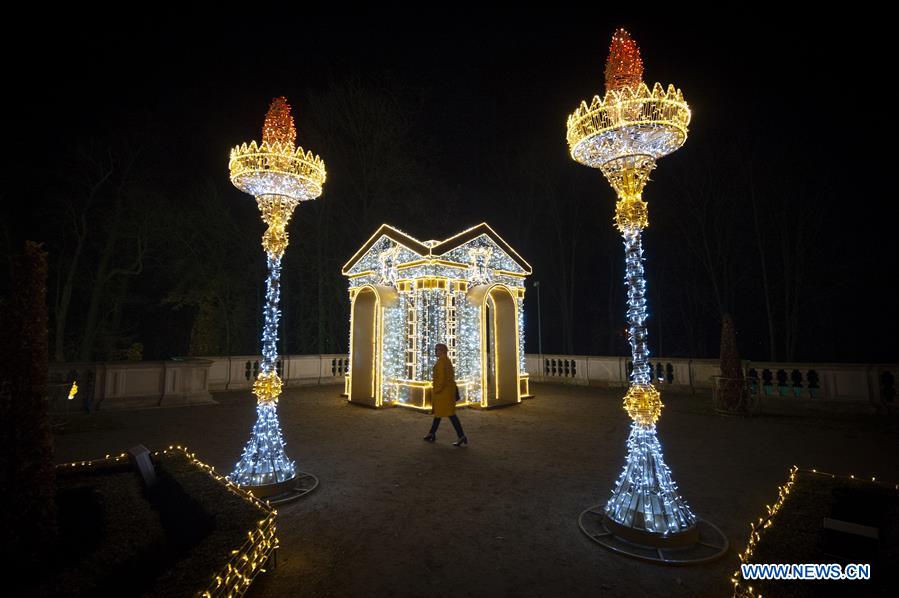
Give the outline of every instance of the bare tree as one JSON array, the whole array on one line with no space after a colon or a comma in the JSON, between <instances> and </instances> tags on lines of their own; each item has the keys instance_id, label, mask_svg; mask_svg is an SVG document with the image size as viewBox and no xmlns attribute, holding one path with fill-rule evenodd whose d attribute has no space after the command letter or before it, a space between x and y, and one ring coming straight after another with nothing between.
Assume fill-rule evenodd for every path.
<instances>
[{"instance_id":1,"label":"bare tree","mask_svg":"<svg viewBox=\"0 0 899 598\"><path fill-rule=\"evenodd\" d=\"M704 155L697 156L693 168L685 169L676 191L678 222L681 243L689 250L691 257L702 266L712 290L719 317L732 311L736 292L739 266L736 256L738 249L740 214L740 197L730 185L731 173L725 172L718 162L718 158L707 151Z\"/></svg>"},{"instance_id":2,"label":"bare tree","mask_svg":"<svg viewBox=\"0 0 899 598\"><path fill-rule=\"evenodd\" d=\"M121 277L137 276L143 271L144 259L148 241L149 208L143 201L140 190L136 186L133 174L138 153L125 148L113 155L117 174L116 181L110 190L107 209L108 217L102 230L102 239L93 275L78 357L81 361L88 361L93 357L98 330L104 321L101 312L111 284Z\"/></svg>"},{"instance_id":3,"label":"bare tree","mask_svg":"<svg viewBox=\"0 0 899 598\"><path fill-rule=\"evenodd\" d=\"M815 241L822 222L822 211L818 209L807 185L779 176L767 176L767 186L758 190L752 171L747 169L746 179L747 195L752 207L755 240L759 258L763 297L768 328L769 360L775 361L780 357L788 361L795 360L799 338L801 317L806 303L810 266L810 249Z\"/></svg>"},{"instance_id":4,"label":"bare tree","mask_svg":"<svg viewBox=\"0 0 899 598\"><path fill-rule=\"evenodd\" d=\"M211 181L206 181L186 195L177 212L169 215L165 237L170 243L167 249L166 258L174 275L174 281L163 302L177 309L188 308L196 310L190 336L189 353L194 355L231 354L235 347L247 350L254 346L252 337L246 338L242 331L249 328L250 321L249 302L253 299L256 278L251 274L262 253L258 238L252 232L262 232L263 225L256 231L249 227L241 227L216 187Z\"/></svg>"},{"instance_id":5,"label":"bare tree","mask_svg":"<svg viewBox=\"0 0 899 598\"><path fill-rule=\"evenodd\" d=\"M556 259L553 260L559 277L559 284L549 287L558 294L560 315L562 322L562 348L565 353L570 354L574 353L574 309L576 274L580 238L583 230L585 201L584 195L573 190L563 193L559 193L554 182L548 174L541 175L542 185L542 193L549 215L555 240Z\"/></svg>"},{"instance_id":6,"label":"bare tree","mask_svg":"<svg viewBox=\"0 0 899 598\"><path fill-rule=\"evenodd\" d=\"M381 223L432 222L440 220L440 215L428 211L420 196L431 192L423 167L422 145L415 143L414 135L421 113L421 98L416 91L407 89L386 77L365 79L354 77L332 83L325 91L311 94L304 105L315 118L314 122L299 121L300 128L309 132L306 137L327 160L330 169L342 175L329 181L322 198L298 209L291 226L301 246L294 256L302 264L293 276L304 276L295 286L313 290L314 296L297 305L297 326L316 338L316 346L301 345L320 353L346 348L345 332L349 309L345 281L340 272L341 265Z\"/></svg>"},{"instance_id":7,"label":"bare tree","mask_svg":"<svg viewBox=\"0 0 899 598\"><path fill-rule=\"evenodd\" d=\"M788 361L795 361L799 337L801 316L806 302L805 292L808 284L810 250L814 245L821 218L820 212L814 209L814 201L810 200L806 189L800 189L796 195L783 202L782 207L776 214L778 243L782 274L781 280L783 297L783 356Z\"/></svg>"},{"instance_id":8,"label":"bare tree","mask_svg":"<svg viewBox=\"0 0 899 598\"><path fill-rule=\"evenodd\" d=\"M54 320L55 324L54 347L54 361L61 362L66 360L65 344L69 311L82 256L88 239L89 229L89 214L115 171L115 165L110 153L92 152L81 147L75 175L76 183L73 187L71 193L65 193L60 200L67 223L60 236L63 243L69 238L73 244L58 252L57 281L54 303Z\"/></svg>"},{"instance_id":9,"label":"bare tree","mask_svg":"<svg viewBox=\"0 0 899 598\"><path fill-rule=\"evenodd\" d=\"M310 135L321 148L321 153L328 156L329 162L340 166L343 175L335 191L329 188L325 193L330 196L339 192L342 206L341 221L350 227L351 238L364 240L384 218L416 210L416 193L425 191L418 157L422 148L413 143L412 135L421 113L421 107L413 91L402 88L387 80L365 80L353 77L334 83L324 92L310 95L306 104L310 114L315 114L315 122L309 123Z\"/></svg>"},{"instance_id":10,"label":"bare tree","mask_svg":"<svg viewBox=\"0 0 899 598\"><path fill-rule=\"evenodd\" d=\"M775 322L771 294L772 290L768 270L768 260L760 222L758 200L751 170L748 174L747 186L750 202L752 206L754 227L759 255L763 297L764 297L768 333L769 351L768 357L769 361L777 361L775 330Z\"/></svg>"}]
</instances>

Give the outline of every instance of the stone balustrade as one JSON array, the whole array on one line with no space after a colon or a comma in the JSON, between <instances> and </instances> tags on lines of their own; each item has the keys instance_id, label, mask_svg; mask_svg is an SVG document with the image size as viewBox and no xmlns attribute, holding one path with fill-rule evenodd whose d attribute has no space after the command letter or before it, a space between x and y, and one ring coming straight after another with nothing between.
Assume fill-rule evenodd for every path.
<instances>
[{"instance_id":1,"label":"stone balustrade","mask_svg":"<svg viewBox=\"0 0 899 598\"><path fill-rule=\"evenodd\" d=\"M869 402L875 405L895 402L895 381L899 368L899 364L780 363L743 361L743 370L751 392L773 397L802 397L814 399L854 402ZM615 357L527 354L526 367L532 381L619 387L627 386L632 365L630 357ZM657 385L694 390L713 388L715 377L720 376L719 360L715 359L683 359L658 357L650 360Z\"/></svg>"},{"instance_id":2,"label":"stone balustrade","mask_svg":"<svg viewBox=\"0 0 899 598\"><path fill-rule=\"evenodd\" d=\"M171 406L214 402L210 393L217 391L250 389L258 372L260 356L218 356L150 362L63 363L50 365L51 394L63 396L74 378L81 388L75 404L96 409ZM878 407L895 404L895 379L899 369L899 364L770 363L743 361L743 369L751 392L774 398L801 398L852 403L870 403ZM527 354L526 368L532 382L539 382L624 387L628 386L631 362L629 357L618 357ZM286 387L327 384L343 384L350 364L345 354L287 355L280 358L276 367ZM717 359L654 358L650 360L657 386L690 391L711 391L716 376L721 375Z\"/></svg>"},{"instance_id":3,"label":"stone balustrade","mask_svg":"<svg viewBox=\"0 0 899 598\"><path fill-rule=\"evenodd\" d=\"M211 391L250 389L258 373L260 356L220 356L153 361L91 362L55 363L50 365L50 397L52 410L136 408L214 403ZM347 355L288 355L279 359L277 367L286 387L308 384L343 384L348 365ZM66 402L68 390L73 380L77 381L80 391L71 404Z\"/></svg>"},{"instance_id":4,"label":"stone balustrade","mask_svg":"<svg viewBox=\"0 0 899 598\"><path fill-rule=\"evenodd\" d=\"M323 355L288 355L280 357L277 363L277 371L286 387L315 384L343 384L349 361L347 355L335 354ZM251 388L258 372L261 356L203 357L213 363L210 369L209 389L214 391Z\"/></svg>"},{"instance_id":5,"label":"stone balustrade","mask_svg":"<svg viewBox=\"0 0 899 598\"><path fill-rule=\"evenodd\" d=\"M200 358L146 361L52 363L49 369L49 388L52 409L56 409L67 397L68 390L73 380L78 382L79 391L73 400L80 408L95 409L138 408L215 403L209 391L209 374L212 361Z\"/></svg>"}]
</instances>

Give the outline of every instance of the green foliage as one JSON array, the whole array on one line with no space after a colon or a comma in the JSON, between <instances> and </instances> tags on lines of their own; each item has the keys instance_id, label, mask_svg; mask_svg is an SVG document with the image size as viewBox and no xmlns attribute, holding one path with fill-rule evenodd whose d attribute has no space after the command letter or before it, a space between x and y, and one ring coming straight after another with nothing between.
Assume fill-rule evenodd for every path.
<instances>
[{"instance_id":1,"label":"green foliage","mask_svg":"<svg viewBox=\"0 0 899 598\"><path fill-rule=\"evenodd\" d=\"M0 488L0 528L3 532L2 553L0 557L10 568L22 567L39 559L45 545L52 542L56 535L55 474L53 464L53 439L50 427L48 399L46 395L48 372L47 310L46 301L47 254L38 244L28 241L22 253L12 256L10 274L10 292L0 316Z\"/></svg>"},{"instance_id":2,"label":"green foliage","mask_svg":"<svg viewBox=\"0 0 899 598\"><path fill-rule=\"evenodd\" d=\"M165 549L164 533L158 516L144 496L140 480L126 463L95 467L75 473L61 472L60 479L61 541L56 551L46 549L41 562L43 570L37 581L36 594L44 596L90 596L128 593L127 588L141 588L151 581ZM82 525L85 518L93 525Z\"/></svg>"},{"instance_id":3,"label":"green foliage","mask_svg":"<svg viewBox=\"0 0 899 598\"><path fill-rule=\"evenodd\" d=\"M731 314L725 313L722 317L720 363L721 377L717 379L715 394L716 407L721 410L738 414L748 414L750 410L749 398L743 374L741 361L738 353L735 327Z\"/></svg>"},{"instance_id":4,"label":"green foliage","mask_svg":"<svg viewBox=\"0 0 899 598\"><path fill-rule=\"evenodd\" d=\"M181 495L188 496L202 512L202 517L185 520L185 524L196 525L199 518L201 526L207 522L212 526L210 532L190 547L176 563L156 580L151 593L155 597L177 597L190 595L205 588L212 581L212 576L225 566L231 557L231 551L237 549L246 541L247 531L255 528L256 524L262 517L260 511L241 498L227 491L206 473L193 466L180 454L166 454L157 459L157 470L162 480L173 480L178 486L169 490L168 500L182 506L184 501L176 499Z\"/></svg>"},{"instance_id":5,"label":"green foliage","mask_svg":"<svg viewBox=\"0 0 899 598\"><path fill-rule=\"evenodd\" d=\"M742 379L743 375L742 366L737 347L736 331L733 319L730 314L724 314L722 318L720 360L721 375L726 378L735 379Z\"/></svg>"}]
</instances>

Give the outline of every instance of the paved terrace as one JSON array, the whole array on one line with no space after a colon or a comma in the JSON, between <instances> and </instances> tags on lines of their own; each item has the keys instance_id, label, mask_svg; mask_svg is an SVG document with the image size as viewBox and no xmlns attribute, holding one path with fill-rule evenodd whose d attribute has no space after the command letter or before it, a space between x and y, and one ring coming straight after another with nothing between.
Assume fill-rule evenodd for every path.
<instances>
[{"instance_id":1,"label":"paved terrace","mask_svg":"<svg viewBox=\"0 0 899 598\"><path fill-rule=\"evenodd\" d=\"M403 409L373 410L352 406L337 397L338 386L292 388L281 398L281 416L289 453L301 470L316 473L322 484L313 494L279 509L280 547L277 570L256 580L250 596L635 596L722 596L730 594L729 578L747 538L749 520L759 517L792 465L899 481L899 420L866 415L838 415L797 408L749 419L717 417L711 410L709 397L667 394L658 432L677 483L697 514L717 524L731 540L731 551L717 563L686 568L658 566L620 557L589 541L579 530L576 519L583 508L606 500L623 463L629 421L620 405L621 390L533 384L537 398L514 408L459 412L471 446L459 449L450 446L455 437L448 421L443 421L436 446L422 442L430 421L428 415ZM248 437L255 416L253 395L244 391L215 394L218 405L76 415L55 441L58 462L103 456L142 443L153 449L180 442L223 473L230 470Z\"/></svg>"}]
</instances>

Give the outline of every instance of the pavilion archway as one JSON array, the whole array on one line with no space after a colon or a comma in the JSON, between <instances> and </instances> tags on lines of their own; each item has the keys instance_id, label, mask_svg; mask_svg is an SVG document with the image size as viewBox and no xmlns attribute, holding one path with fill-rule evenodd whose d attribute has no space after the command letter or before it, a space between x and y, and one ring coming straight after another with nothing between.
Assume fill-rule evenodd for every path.
<instances>
[{"instance_id":1,"label":"pavilion archway","mask_svg":"<svg viewBox=\"0 0 899 598\"><path fill-rule=\"evenodd\" d=\"M383 315L384 307L390 304L396 297L396 292L392 289L375 285L367 285L353 290L351 300L350 369L347 382L347 394L350 402L375 407L380 406L383 400L381 374Z\"/></svg>"},{"instance_id":2,"label":"pavilion archway","mask_svg":"<svg viewBox=\"0 0 899 598\"><path fill-rule=\"evenodd\" d=\"M503 284L495 285L480 285L471 289L470 297L480 302L481 308L481 407L489 407L521 402L520 373L519 334L516 295L514 290Z\"/></svg>"}]
</instances>

